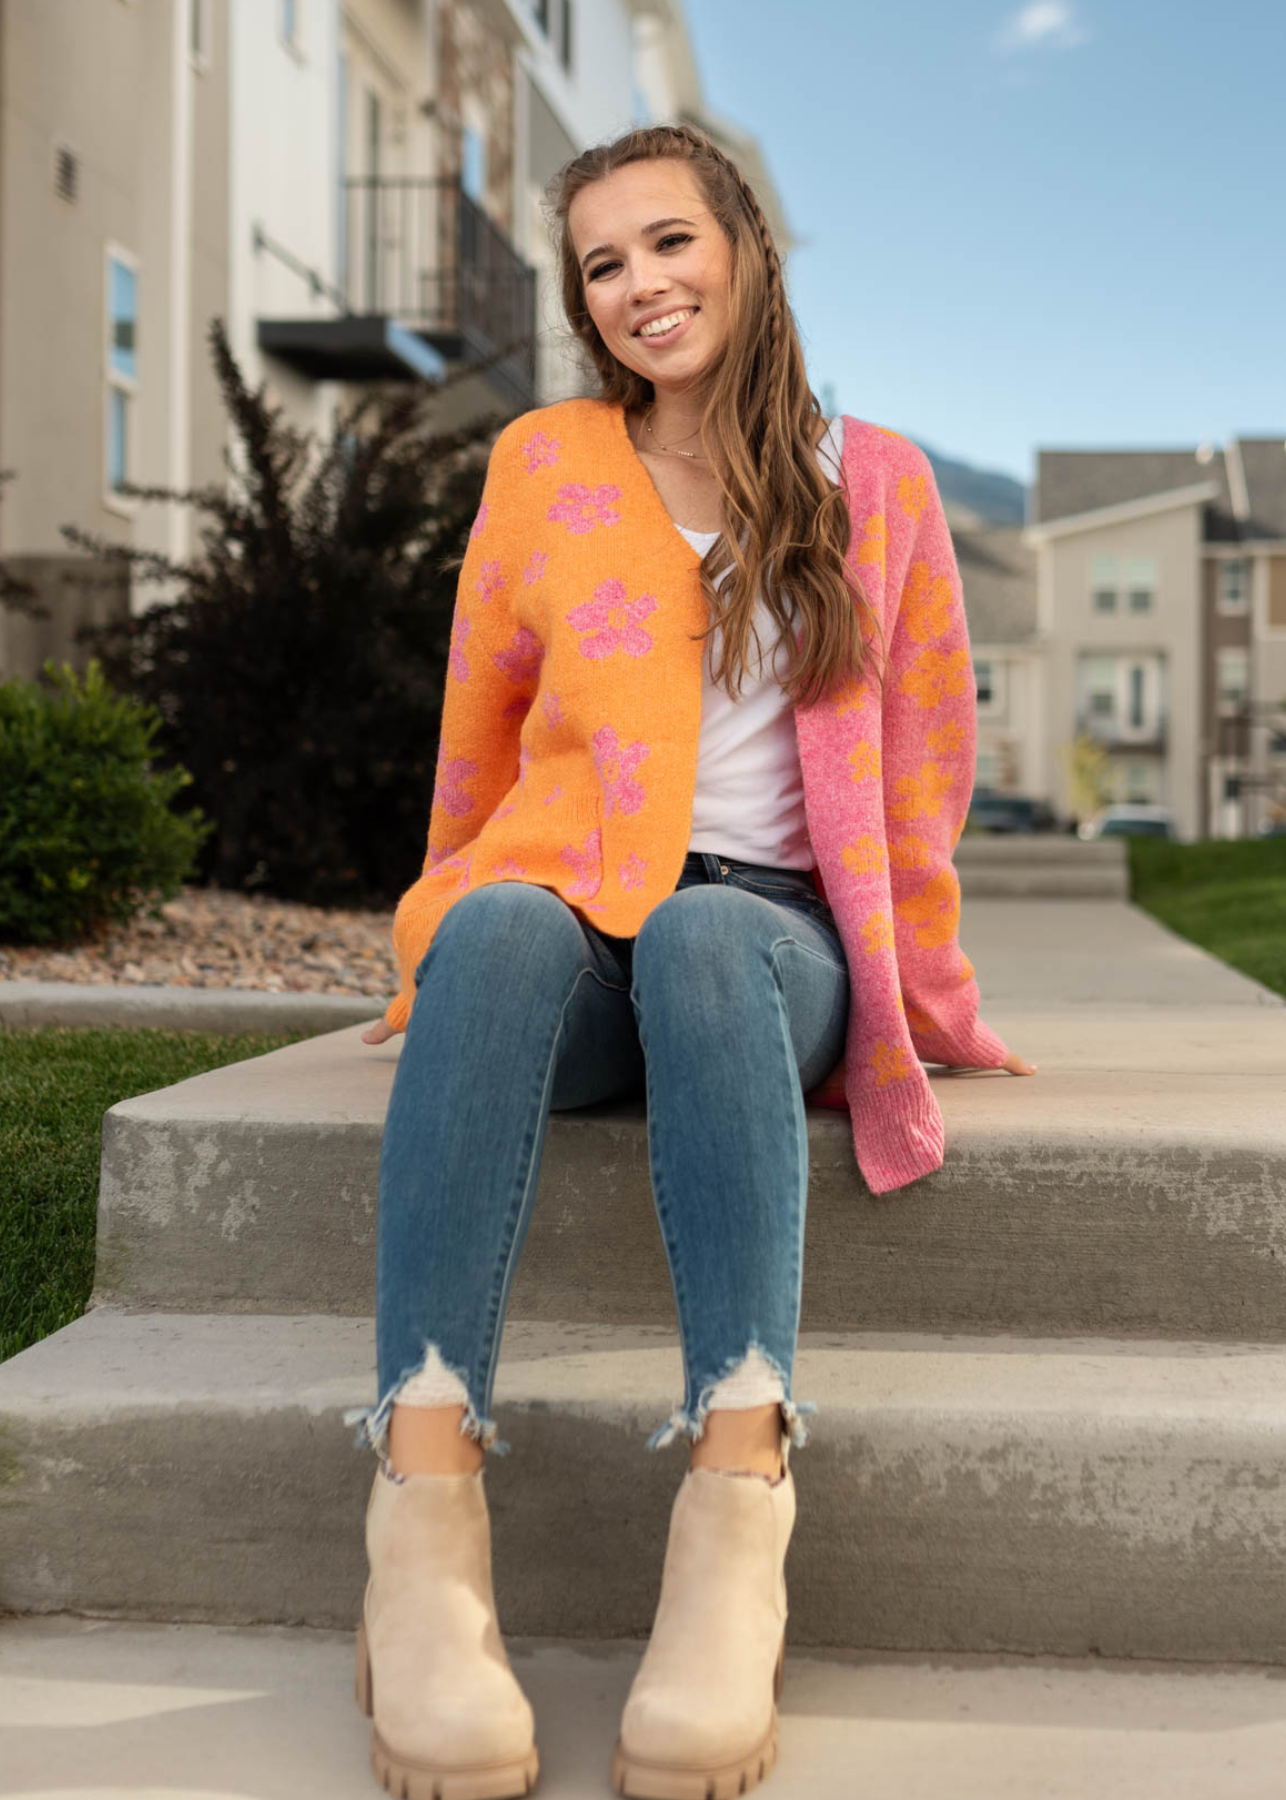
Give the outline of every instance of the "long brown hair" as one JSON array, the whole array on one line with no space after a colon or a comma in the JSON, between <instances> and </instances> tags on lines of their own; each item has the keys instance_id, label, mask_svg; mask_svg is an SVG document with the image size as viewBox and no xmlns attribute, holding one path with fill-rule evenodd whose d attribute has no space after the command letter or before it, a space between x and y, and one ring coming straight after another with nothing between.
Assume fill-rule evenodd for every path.
<instances>
[{"instance_id":1,"label":"long brown hair","mask_svg":"<svg viewBox=\"0 0 1286 1800\"><path fill-rule=\"evenodd\" d=\"M845 488L833 486L820 469L814 447L823 413L808 381L796 324L786 298L781 264L768 221L742 172L706 134L686 124L638 127L576 156L559 171L547 191L560 261L563 305L570 327L595 366L605 401L641 410L656 398L653 383L622 364L607 348L591 317L568 223L571 202L585 187L631 162L666 157L686 162L732 247L728 340L703 379L707 398L701 429L701 445L721 489L726 530L707 551L699 570L712 617L704 637L721 627L721 655L710 675L735 699L746 673L755 594L759 590L791 653L783 687L793 703L813 704L839 684L866 676L870 636L880 635L879 620L845 561L853 532ZM788 613L789 597L796 602L803 641L796 647ZM719 591L714 579L729 567L733 572Z\"/></svg>"}]
</instances>

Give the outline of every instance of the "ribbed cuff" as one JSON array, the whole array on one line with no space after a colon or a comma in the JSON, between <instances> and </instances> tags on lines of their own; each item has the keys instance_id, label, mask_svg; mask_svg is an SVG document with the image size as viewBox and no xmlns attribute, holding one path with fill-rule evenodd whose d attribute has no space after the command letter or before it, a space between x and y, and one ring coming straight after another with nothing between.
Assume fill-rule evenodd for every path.
<instances>
[{"instance_id":1,"label":"ribbed cuff","mask_svg":"<svg viewBox=\"0 0 1286 1800\"><path fill-rule=\"evenodd\" d=\"M849 1096L855 1154L860 1171L873 1195L893 1191L942 1167L945 1150L945 1130L942 1114L922 1068L918 1064L913 1075L900 1085L896 1096L886 1089L873 1096Z\"/></svg>"},{"instance_id":2,"label":"ribbed cuff","mask_svg":"<svg viewBox=\"0 0 1286 1800\"><path fill-rule=\"evenodd\" d=\"M933 1045L923 1053L925 1060L960 1068L1000 1068L1007 1062L1011 1053L1003 1040L982 1021L975 1018L965 1030L958 1031L942 1028L925 1042Z\"/></svg>"},{"instance_id":3,"label":"ribbed cuff","mask_svg":"<svg viewBox=\"0 0 1286 1800\"><path fill-rule=\"evenodd\" d=\"M384 1021L394 1033L405 1031L411 1008L410 1002L405 995L400 993L389 1003L384 1015Z\"/></svg>"}]
</instances>

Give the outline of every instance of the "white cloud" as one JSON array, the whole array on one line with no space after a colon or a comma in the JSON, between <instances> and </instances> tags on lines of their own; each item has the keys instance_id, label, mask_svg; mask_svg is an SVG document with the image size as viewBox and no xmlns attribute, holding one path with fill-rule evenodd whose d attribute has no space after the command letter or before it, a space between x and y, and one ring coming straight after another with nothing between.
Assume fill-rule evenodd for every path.
<instances>
[{"instance_id":1,"label":"white cloud","mask_svg":"<svg viewBox=\"0 0 1286 1800\"><path fill-rule=\"evenodd\" d=\"M1065 0L1033 0L1006 19L994 42L995 51L1003 54L1034 49L1071 49L1089 40L1091 33L1074 17L1074 7Z\"/></svg>"}]
</instances>

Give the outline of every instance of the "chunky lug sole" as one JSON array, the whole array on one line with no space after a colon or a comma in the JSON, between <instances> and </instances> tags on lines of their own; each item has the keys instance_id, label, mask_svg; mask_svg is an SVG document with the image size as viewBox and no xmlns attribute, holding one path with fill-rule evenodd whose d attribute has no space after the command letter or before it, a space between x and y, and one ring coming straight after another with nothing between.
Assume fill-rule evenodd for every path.
<instances>
[{"instance_id":1,"label":"chunky lug sole","mask_svg":"<svg viewBox=\"0 0 1286 1800\"><path fill-rule=\"evenodd\" d=\"M381 1738L377 1728L372 1723L371 1768L383 1787L400 1800L506 1800L531 1793L539 1773L539 1758L535 1744L523 1759L466 1767L443 1767L404 1758L391 1751ZM358 1624L356 1640L356 1699L363 1713L373 1719L373 1679L364 1617Z\"/></svg>"},{"instance_id":2,"label":"chunky lug sole","mask_svg":"<svg viewBox=\"0 0 1286 1800\"><path fill-rule=\"evenodd\" d=\"M753 1751L731 1763L704 1767L659 1764L627 1754L619 1738L612 1760L611 1783L613 1791L632 1800L735 1800L755 1787L773 1769L778 1755L779 1729L775 1703L769 1729L763 1740ZM772 1684L774 1703L780 1698L784 1674L784 1633Z\"/></svg>"}]
</instances>

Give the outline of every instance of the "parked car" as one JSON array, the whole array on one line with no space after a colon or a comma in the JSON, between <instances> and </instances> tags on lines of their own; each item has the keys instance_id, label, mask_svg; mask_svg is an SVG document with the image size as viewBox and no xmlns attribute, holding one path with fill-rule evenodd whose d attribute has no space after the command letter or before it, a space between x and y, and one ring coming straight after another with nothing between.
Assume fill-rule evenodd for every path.
<instances>
[{"instance_id":1,"label":"parked car","mask_svg":"<svg viewBox=\"0 0 1286 1800\"><path fill-rule=\"evenodd\" d=\"M1086 841L1108 836L1146 836L1172 840L1175 836L1173 814L1169 808L1161 805L1121 802L1105 806L1078 827L1078 836Z\"/></svg>"},{"instance_id":2,"label":"parked car","mask_svg":"<svg viewBox=\"0 0 1286 1800\"><path fill-rule=\"evenodd\" d=\"M1056 820L1052 808L1045 801L1023 795L1006 793L989 789L975 789L971 800L967 828L994 833L1027 833L1055 830Z\"/></svg>"}]
</instances>

